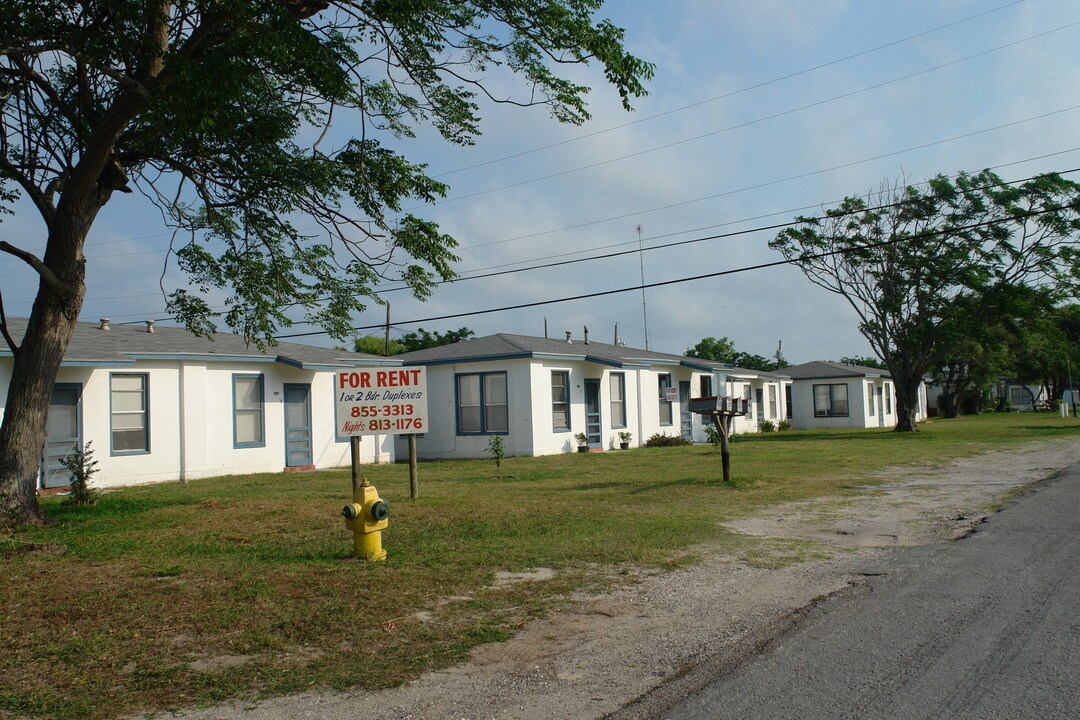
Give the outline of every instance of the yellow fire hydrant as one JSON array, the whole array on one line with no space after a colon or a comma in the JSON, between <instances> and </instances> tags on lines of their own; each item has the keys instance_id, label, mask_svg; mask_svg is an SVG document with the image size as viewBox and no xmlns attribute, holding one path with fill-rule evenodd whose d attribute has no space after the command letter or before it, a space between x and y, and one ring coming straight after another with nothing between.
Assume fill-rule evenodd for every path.
<instances>
[{"instance_id":1,"label":"yellow fire hydrant","mask_svg":"<svg viewBox=\"0 0 1080 720\"><path fill-rule=\"evenodd\" d=\"M382 548L381 533L388 525L389 504L381 499L375 487L371 486L366 479L354 490L353 503L345 506L342 511L346 527L354 533L354 547L353 556L372 561L383 560L387 557L386 551Z\"/></svg>"}]
</instances>

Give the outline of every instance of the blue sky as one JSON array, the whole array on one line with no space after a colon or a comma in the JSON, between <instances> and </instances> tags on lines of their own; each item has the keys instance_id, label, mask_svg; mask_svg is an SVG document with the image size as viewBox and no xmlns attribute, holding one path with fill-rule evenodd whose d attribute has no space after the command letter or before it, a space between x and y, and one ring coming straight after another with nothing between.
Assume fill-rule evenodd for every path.
<instances>
[{"instance_id":1,"label":"blue sky","mask_svg":"<svg viewBox=\"0 0 1080 720\"><path fill-rule=\"evenodd\" d=\"M600 13L626 29L628 49L658 66L649 93L626 114L596 68L569 71L590 86L591 121L584 127L558 125L540 108L483 107L483 135L472 148L449 147L426 131L400 147L452 187L446 201L416 210L459 238L462 276L636 249L639 224L645 248L782 222L902 175L914 183L936 174L995 167L1006 180L1080 166L1080 6L1061 0L908 3L762 0L753 3L679 0L666 3L611 1ZM796 268L780 267L646 289L650 349L679 353L706 336L728 336L740 350L771 356L782 339L785 357L794 362L870 353L847 302L810 284ZM165 317L158 283L169 237L160 217L135 194L114 198L91 232L87 247L88 291L82 319L106 317L119 322ZM387 294L394 323L638 286L641 273L639 256L630 255L444 285L424 304L397 291ZM546 321L553 338L588 325L592 338L611 342L616 322L626 344L645 347L641 293L637 291L532 308L396 326L394 336L413 329L444 330L467 326L480 335L501 332L541 335ZM645 282L654 283L736 269L780 259L768 246L773 230L650 250L643 254ZM8 314L27 315L37 283L28 268L7 255L0 263L0 284ZM40 250L42 230L28 205L0 225L0 235L23 247ZM382 324L385 308L373 305L355 325ZM496 76L493 82L520 96L523 88ZM164 275L170 289L179 279L172 267Z\"/></svg>"}]
</instances>

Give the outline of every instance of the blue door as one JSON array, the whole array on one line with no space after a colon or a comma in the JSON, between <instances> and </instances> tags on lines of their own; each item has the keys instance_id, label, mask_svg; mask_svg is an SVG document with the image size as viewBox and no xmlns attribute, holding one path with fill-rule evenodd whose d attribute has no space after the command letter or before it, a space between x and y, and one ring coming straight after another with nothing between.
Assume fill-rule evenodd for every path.
<instances>
[{"instance_id":1,"label":"blue door","mask_svg":"<svg viewBox=\"0 0 1080 720\"><path fill-rule=\"evenodd\" d=\"M55 384L48 410L46 429L46 441L42 452L41 475L41 488L67 487L70 483L70 473L61 463L77 449L82 447L81 428L81 384Z\"/></svg>"},{"instance_id":2,"label":"blue door","mask_svg":"<svg viewBox=\"0 0 1080 720\"><path fill-rule=\"evenodd\" d=\"M310 395L310 384L284 384L286 448L286 467L305 467L313 464Z\"/></svg>"},{"instance_id":3,"label":"blue door","mask_svg":"<svg viewBox=\"0 0 1080 720\"><path fill-rule=\"evenodd\" d=\"M600 383L599 379L585 379L585 434L590 446L601 446L601 440Z\"/></svg>"}]
</instances>

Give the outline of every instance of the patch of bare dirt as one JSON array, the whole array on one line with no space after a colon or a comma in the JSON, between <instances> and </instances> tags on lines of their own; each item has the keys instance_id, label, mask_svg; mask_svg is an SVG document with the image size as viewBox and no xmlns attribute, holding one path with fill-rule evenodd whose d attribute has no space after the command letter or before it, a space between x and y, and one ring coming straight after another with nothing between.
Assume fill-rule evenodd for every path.
<instances>
[{"instance_id":1,"label":"patch of bare dirt","mask_svg":"<svg viewBox=\"0 0 1080 720\"><path fill-rule=\"evenodd\" d=\"M601 595L575 597L565 610L529 624L510 641L478 647L467 664L427 674L404 686L377 692L312 693L270 700L253 707L238 704L177 713L175 717L205 720L243 717L252 720L308 718L435 719L486 719L601 718L698 663L725 654L739 654L794 612L821 597L862 582L893 547L945 542L967 533L1014 490L1047 477L1080 459L1080 440L1067 439L960 460L946 466L895 469L882 476L883 484L864 488L852 496L789 504L731 524L730 529L772 542L785 554L802 545L828 552L793 553L798 561L770 567L742 561L728 552L701 547L702 562L680 571L645 575L639 584Z\"/></svg>"}]
</instances>

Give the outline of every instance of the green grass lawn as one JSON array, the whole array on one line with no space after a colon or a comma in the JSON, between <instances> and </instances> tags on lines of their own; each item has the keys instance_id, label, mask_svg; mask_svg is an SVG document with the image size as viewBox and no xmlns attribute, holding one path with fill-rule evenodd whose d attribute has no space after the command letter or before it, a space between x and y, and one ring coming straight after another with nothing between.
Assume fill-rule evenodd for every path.
<instances>
[{"instance_id":1,"label":"green grass lawn","mask_svg":"<svg viewBox=\"0 0 1080 720\"><path fill-rule=\"evenodd\" d=\"M704 542L736 542L717 524L776 502L851 492L872 473L890 465L943 461L1012 443L1080 435L1080 421L1042 415L1010 414L930 422L917 434L900 436L886 431L806 431L739 437L733 445L733 481L722 484L719 455L707 446L504 459L500 478L491 460L430 462L420 465L420 500L409 501L407 466L365 467L365 474L391 504L391 523L382 537L390 558L378 564L350 560L351 539L337 513L350 496L349 471L241 476L103 492L96 507L68 507L55 497L42 501L56 527L24 530L0 539L0 716L111 717L125 712L297 691L313 686L378 688L403 682L423 671L459 661L477 644L505 639L524 623L558 606L568 591L626 581L638 567L673 567L692 560L693 547ZM559 571L553 580L493 588L494 573L542 567ZM433 613L433 623L414 618L418 611Z\"/></svg>"}]
</instances>

